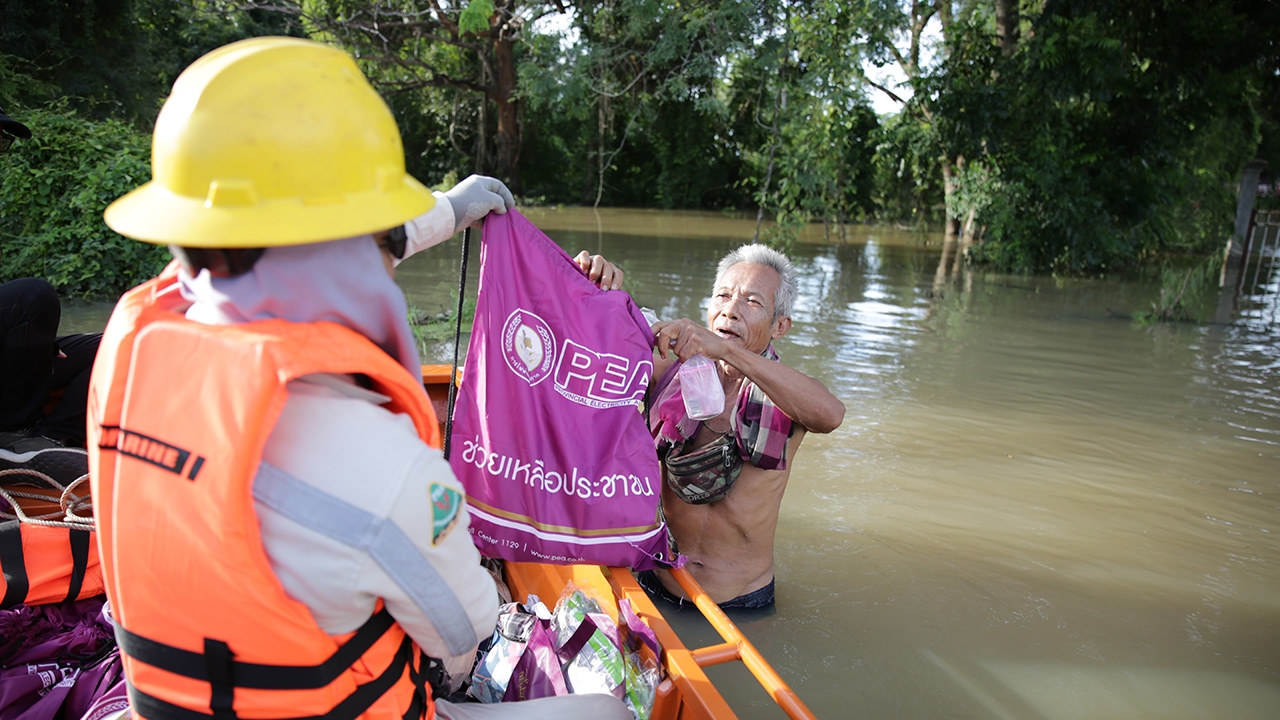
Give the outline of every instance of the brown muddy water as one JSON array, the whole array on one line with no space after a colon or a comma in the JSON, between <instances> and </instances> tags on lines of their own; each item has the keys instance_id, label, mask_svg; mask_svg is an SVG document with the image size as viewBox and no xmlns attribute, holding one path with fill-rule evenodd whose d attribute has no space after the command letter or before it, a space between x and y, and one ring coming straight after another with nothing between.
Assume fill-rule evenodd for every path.
<instances>
[{"instance_id":1,"label":"brown muddy water","mask_svg":"<svg viewBox=\"0 0 1280 720\"><path fill-rule=\"evenodd\" d=\"M820 718L969 718L1071 720L1102 718L1280 718L1280 324L1276 317L1276 278L1265 278L1230 325L1136 325L1129 314L1147 308L1159 289L1151 282L1010 277L970 273L935 285L941 238L860 227L835 246L801 241L791 253L801 276L792 332L776 344L784 361L823 381L849 408L843 426L828 436L809 435L797 457L777 532L777 609L770 614L732 617ZM572 254L583 248L604 254L627 270L626 290L664 318L702 317L717 258L751 236L753 221L706 214L576 209L529 209L526 214ZM456 239L402 264L398 278L414 305L433 313L452 307L460 242ZM739 664L708 670L742 718L784 718ZM666 614L690 646L719 642L695 611ZM70 308L65 322L71 331L102 326L103 308ZM451 348L441 343L425 361L448 362ZM479 252L473 248L468 291L474 294ZM818 226L805 239L823 238Z\"/></svg>"}]
</instances>

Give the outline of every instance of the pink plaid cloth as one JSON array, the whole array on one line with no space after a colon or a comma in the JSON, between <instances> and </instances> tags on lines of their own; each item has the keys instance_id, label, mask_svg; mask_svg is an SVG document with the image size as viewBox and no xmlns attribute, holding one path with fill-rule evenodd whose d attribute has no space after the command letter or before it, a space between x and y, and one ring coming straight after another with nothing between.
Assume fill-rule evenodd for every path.
<instances>
[{"instance_id":1,"label":"pink plaid cloth","mask_svg":"<svg viewBox=\"0 0 1280 720\"><path fill-rule=\"evenodd\" d=\"M794 429L794 421L783 412L750 380L744 380L736 402L736 411L731 417L731 430L734 434L739 453L744 460L757 467L768 470L782 470L786 468L786 444ZM677 445L696 435L701 423L687 417L680 389L678 370L682 363L676 363L666 371L657 386L650 420L652 433L655 429L655 443L659 449ZM780 360L771 344L762 355L774 361Z\"/></svg>"}]
</instances>

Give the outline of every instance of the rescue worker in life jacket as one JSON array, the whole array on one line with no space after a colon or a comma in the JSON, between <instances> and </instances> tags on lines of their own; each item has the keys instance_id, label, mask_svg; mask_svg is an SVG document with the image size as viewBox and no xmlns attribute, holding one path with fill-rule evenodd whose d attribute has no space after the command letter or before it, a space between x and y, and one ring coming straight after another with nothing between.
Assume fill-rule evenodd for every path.
<instances>
[{"instance_id":1,"label":"rescue worker in life jacket","mask_svg":"<svg viewBox=\"0 0 1280 720\"><path fill-rule=\"evenodd\" d=\"M515 203L500 181L473 176L447 193L434 195L404 172L402 143L392 115L347 54L315 42L288 38L257 38L228 45L202 57L181 75L157 120L153 142L153 179L108 207L106 223L125 237L169 245L176 259L161 276L125 294L107 326L93 374L89 403L89 448L104 575L124 661L133 715L149 720L255 719L418 720L429 718L631 718L622 703L608 695L578 695L502 705L452 704L440 698L467 676L476 646L494 630L497 592L470 538L463 490L442 458L437 420L421 385L418 354L392 272L399 259Z\"/></svg>"}]
</instances>

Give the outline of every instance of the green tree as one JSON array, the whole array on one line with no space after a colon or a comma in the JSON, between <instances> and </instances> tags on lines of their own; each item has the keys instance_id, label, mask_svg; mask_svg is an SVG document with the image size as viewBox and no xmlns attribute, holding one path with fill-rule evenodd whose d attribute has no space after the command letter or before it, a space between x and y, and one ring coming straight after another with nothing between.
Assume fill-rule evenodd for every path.
<instances>
[{"instance_id":1,"label":"green tree","mask_svg":"<svg viewBox=\"0 0 1280 720\"><path fill-rule=\"evenodd\" d=\"M39 89L77 98L80 106L101 117L112 115L130 117L145 115L154 96L149 92L148 79L135 72L145 57L145 36L135 22L136 4L129 0L68 0L64 2L44 2L37 0L0 0L0 54L11 56L10 67L40 81ZM33 105L51 98L27 95L6 99L11 102Z\"/></svg>"},{"instance_id":2,"label":"green tree","mask_svg":"<svg viewBox=\"0 0 1280 720\"><path fill-rule=\"evenodd\" d=\"M1173 251L1210 252L1225 238L1230 217L1229 198L1223 189L1258 145L1261 118L1256 102L1262 83L1275 73L1261 29L1274 26L1276 5L1223 2L1095 2L1088 5L1050 0L1041 9L1022 5L1022 31L1009 43L995 32L995 24L978 15L947 40L951 52L941 72L923 84L933 99L944 144L952 152L975 158L985 188L971 195L987 197L982 219L988 229L973 258L1015 272L1102 272Z\"/></svg>"},{"instance_id":3,"label":"green tree","mask_svg":"<svg viewBox=\"0 0 1280 720\"><path fill-rule=\"evenodd\" d=\"M869 210L867 193L849 192L851 187L865 186L874 176L874 138L879 124L865 100L860 65L869 52L866 29L869 18L864 4L828 1L814 4L782 2L778 6L780 26L774 37L762 44L763 78L771 90L766 96L773 104L758 115L770 117L767 148L756 155L758 222L766 206L775 212L783 239L804 223L816 218L841 224L850 217L865 216Z\"/></svg>"},{"instance_id":4,"label":"green tree","mask_svg":"<svg viewBox=\"0 0 1280 720\"><path fill-rule=\"evenodd\" d=\"M9 56L0 70L0 76L18 72L33 81L7 90L4 101L33 107L57 99L65 99L71 108L98 119L113 117L132 121L140 128L149 128L174 79L191 62L208 51L237 39L270 34L285 34L289 31L279 15L263 12L241 12L224 0L68 0L60 3L41 0L0 0L0 56Z\"/></svg>"},{"instance_id":5,"label":"green tree","mask_svg":"<svg viewBox=\"0 0 1280 720\"><path fill-rule=\"evenodd\" d=\"M521 101L517 93L519 47L545 14L567 12L566 3L555 0L540 2L513 0L470 0L463 2L441 2L434 0L284 0L265 2L240 2L237 7L281 13L311 38L339 44L356 55L373 82L386 96L423 92L418 108L439 114L448 97L428 92L432 89L452 88L476 95L481 101L474 103L475 137L473 146L475 171L497 174L518 194L523 189L519 163L523 141ZM456 141L456 103L447 125Z\"/></svg>"},{"instance_id":6,"label":"green tree","mask_svg":"<svg viewBox=\"0 0 1280 720\"><path fill-rule=\"evenodd\" d=\"M544 149L568 153L560 164L549 158L540 164L550 168L571 167L574 189L559 197L589 203L685 207L736 207L744 195L737 187L740 162L732 136L724 93L723 63L750 40L757 14L750 4L705 2L692 4L659 0L637 2L584 2L574 18L574 43L563 37L539 46L537 56L522 65L522 91L538 127L551 130L538 138Z\"/></svg>"},{"instance_id":7,"label":"green tree","mask_svg":"<svg viewBox=\"0 0 1280 720\"><path fill-rule=\"evenodd\" d=\"M168 257L163 249L127 240L108 230L101 217L108 203L149 179L150 127L173 80L192 61L209 50L240 38L286 31L278 15L238 11L220 0L129 0L107 3L84 0L56 3L6 1L0 7L0 96L7 111L29 126L34 137L18 141L8 154L0 155L0 242L4 277L35 276L47 278L63 295L110 297L158 272Z\"/></svg>"}]
</instances>

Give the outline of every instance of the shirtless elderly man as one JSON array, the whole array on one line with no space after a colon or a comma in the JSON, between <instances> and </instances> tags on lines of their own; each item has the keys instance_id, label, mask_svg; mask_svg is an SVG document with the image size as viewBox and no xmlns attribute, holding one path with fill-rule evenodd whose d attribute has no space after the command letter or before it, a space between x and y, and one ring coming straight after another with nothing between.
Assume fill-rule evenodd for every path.
<instances>
[{"instance_id":1,"label":"shirtless elderly man","mask_svg":"<svg viewBox=\"0 0 1280 720\"><path fill-rule=\"evenodd\" d=\"M688 569L712 598L724 608L763 608L774 604L774 540L781 502L796 453L807 432L830 433L842 423L845 407L821 382L780 363L771 342L789 332L795 289L795 270L785 255L762 245L746 245L728 254L719 264L705 327L688 318L654 324L656 350L650 419L663 466L662 508L678 550L688 557ZM700 422L687 418L679 390L678 365L698 353L715 361L726 399L724 410L716 417ZM678 604L686 596L666 571L641 573L640 582L652 593Z\"/></svg>"}]
</instances>

